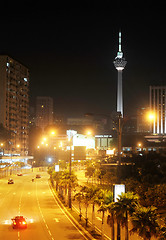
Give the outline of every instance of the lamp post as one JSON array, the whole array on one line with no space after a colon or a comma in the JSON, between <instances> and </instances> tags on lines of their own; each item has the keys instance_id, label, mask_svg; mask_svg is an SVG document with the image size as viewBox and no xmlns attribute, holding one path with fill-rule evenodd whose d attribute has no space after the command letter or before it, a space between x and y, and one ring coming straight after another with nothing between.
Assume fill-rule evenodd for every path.
<instances>
[{"instance_id":1,"label":"lamp post","mask_svg":"<svg viewBox=\"0 0 166 240\"><path fill-rule=\"evenodd\" d=\"M72 155L72 148L71 150L72 146L73 138L72 132L69 141L70 139L70 149L69 164L69 172L70 178L69 182L68 197L68 203L70 210L72 208L71 197L71 169Z\"/></svg>"},{"instance_id":2,"label":"lamp post","mask_svg":"<svg viewBox=\"0 0 166 240\"><path fill-rule=\"evenodd\" d=\"M4 155L4 144L2 143L1 142L0 146L2 150L2 155Z\"/></svg>"}]
</instances>

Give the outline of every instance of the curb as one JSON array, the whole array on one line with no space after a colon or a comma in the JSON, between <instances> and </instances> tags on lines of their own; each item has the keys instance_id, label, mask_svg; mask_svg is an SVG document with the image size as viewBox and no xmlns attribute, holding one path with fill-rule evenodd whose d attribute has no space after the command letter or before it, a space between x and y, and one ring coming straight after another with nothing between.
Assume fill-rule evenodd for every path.
<instances>
[{"instance_id":1,"label":"curb","mask_svg":"<svg viewBox=\"0 0 166 240\"><path fill-rule=\"evenodd\" d=\"M50 182L49 181L49 185L52 192L56 200L60 206L65 212L66 214L70 219L77 227L80 231L84 233L84 236L85 234L87 238L91 240L96 240L84 227L83 228L81 224L79 224L79 223L69 212L67 209L60 200L54 190Z\"/></svg>"}]
</instances>

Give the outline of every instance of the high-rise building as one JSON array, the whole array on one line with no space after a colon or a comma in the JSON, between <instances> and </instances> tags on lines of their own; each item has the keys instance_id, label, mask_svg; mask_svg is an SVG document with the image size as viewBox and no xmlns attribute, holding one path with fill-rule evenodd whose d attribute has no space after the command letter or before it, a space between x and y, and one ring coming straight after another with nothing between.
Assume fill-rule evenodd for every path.
<instances>
[{"instance_id":1,"label":"high-rise building","mask_svg":"<svg viewBox=\"0 0 166 240\"><path fill-rule=\"evenodd\" d=\"M36 126L40 127L44 132L44 128L48 126L53 124L53 99L51 97L43 96L38 96L36 99Z\"/></svg>"},{"instance_id":2,"label":"high-rise building","mask_svg":"<svg viewBox=\"0 0 166 240\"><path fill-rule=\"evenodd\" d=\"M166 86L150 86L150 110L154 113L154 117L155 116L151 125L151 130L153 134L166 134Z\"/></svg>"},{"instance_id":3,"label":"high-rise building","mask_svg":"<svg viewBox=\"0 0 166 240\"><path fill-rule=\"evenodd\" d=\"M143 108L139 108L137 111L137 132L142 133L146 133L150 132L150 124L149 120L147 116L148 111L149 113L149 108L145 107L141 107Z\"/></svg>"},{"instance_id":4,"label":"high-rise building","mask_svg":"<svg viewBox=\"0 0 166 240\"><path fill-rule=\"evenodd\" d=\"M9 142L9 145L5 144L5 149L10 150L8 151L14 152L19 146L19 151L23 154L27 154L28 150L28 127L29 105L29 69L17 61L6 55L0 55L0 121L6 129L10 131L11 134L11 138Z\"/></svg>"},{"instance_id":5,"label":"high-rise building","mask_svg":"<svg viewBox=\"0 0 166 240\"><path fill-rule=\"evenodd\" d=\"M114 65L118 72L118 76L117 93L117 112L121 114L122 118L123 116L123 96L122 79L122 72L125 67L127 63L127 62L123 56L123 52L121 50L121 32L119 32L119 50L115 59L113 63L114 63Z\"/></svg>"}]
</instances>

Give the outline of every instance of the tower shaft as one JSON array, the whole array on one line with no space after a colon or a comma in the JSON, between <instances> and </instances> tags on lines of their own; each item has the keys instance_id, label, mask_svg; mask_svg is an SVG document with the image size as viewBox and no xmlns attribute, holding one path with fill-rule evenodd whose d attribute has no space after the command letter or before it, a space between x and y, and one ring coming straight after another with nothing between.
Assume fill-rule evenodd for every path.
<instances>
[{"instance_id":1,"label":"tower shaft","mask_svg":"<svg viewBox=\"0 0 166 240\"><path fill-rule=\"evenodd\" d=\"M117 112L120 112L122 117L123 117L123 98L122 83L122 70L118 70L118 76L117 91Z\"/></svg>"}]
</instances>

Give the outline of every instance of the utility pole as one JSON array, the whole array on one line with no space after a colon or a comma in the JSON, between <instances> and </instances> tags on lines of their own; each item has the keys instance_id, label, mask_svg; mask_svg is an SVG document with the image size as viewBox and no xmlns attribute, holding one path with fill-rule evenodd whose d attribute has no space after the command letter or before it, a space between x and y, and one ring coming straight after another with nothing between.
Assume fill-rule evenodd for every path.
<instances>
[{"instance_id":1,"label":"utility pole","mask_svg":"<svg viewBox=\"0 0 166 240\"><path fill-rule=\"evenodd\" d=\"M71 147L72 149L73 135L71 135L70 142L70 149L69 164L69 174L70 178L69 182L68 197L68 204L70 209L72 209L71 196L71 169L72 155L72 151Z\"/></svg>"}]
</instances>

